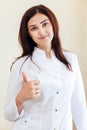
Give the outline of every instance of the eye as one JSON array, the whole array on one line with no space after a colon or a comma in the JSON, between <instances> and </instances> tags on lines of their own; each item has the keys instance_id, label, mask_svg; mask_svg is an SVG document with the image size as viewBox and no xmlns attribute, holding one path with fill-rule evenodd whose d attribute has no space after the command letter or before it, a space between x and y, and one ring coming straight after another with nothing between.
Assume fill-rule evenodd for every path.
<instances>
[{"instance_id":1,"label":"eye","mask_svg":"<svg viewBox=\"0 0 87 130\"><path fill-rule=\"evenodd\" d=\"M34 31L35 31L39 28L36 27L33 27L29 30Z\"/></svg>"},{"instance_id":2,"label":"eye","mask_svg":"<svg viewBox=\"0 0 87 130\"><path fill-rule=\"evenodd\" d=\"M43 27L46 27L49 23L48 22L44 22L43 25Z\"/></svg>"}]
</instances>

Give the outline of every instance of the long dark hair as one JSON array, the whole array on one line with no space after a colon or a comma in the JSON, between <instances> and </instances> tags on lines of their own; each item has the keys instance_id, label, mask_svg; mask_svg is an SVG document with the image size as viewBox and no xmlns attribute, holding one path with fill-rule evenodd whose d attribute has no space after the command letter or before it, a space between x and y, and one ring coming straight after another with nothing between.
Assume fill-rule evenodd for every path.
<instances>
[{"instance_id":1,"label":"long dark hair","mask_svg":"<svg viewBox=\"0 0 87 130\"><path fill-rule=\"evenodd\" d=\"M70 64L64 55L62 50L61 43L59 37L59 25L57 20L54 14L50 9L43 5L36 5L38 6L34 6L27 10L24 14L22 18L20 26L18 39L20 44L22 48L22 52L21 56L16 59L16 60L22 57L27 56L31 58L32 60L32 56L35 46L37 46L36 44L30 36L28 32L27 22L28 24L28 22L35 14L40 13L41 13L47 16L49 19L51 23L53 28L54 36L52 40L52 50L54 51L55 55L57 58L58 59L63 63L64 63L69 70L71 70L71 66Z\"/></svg>"}]
</instances>

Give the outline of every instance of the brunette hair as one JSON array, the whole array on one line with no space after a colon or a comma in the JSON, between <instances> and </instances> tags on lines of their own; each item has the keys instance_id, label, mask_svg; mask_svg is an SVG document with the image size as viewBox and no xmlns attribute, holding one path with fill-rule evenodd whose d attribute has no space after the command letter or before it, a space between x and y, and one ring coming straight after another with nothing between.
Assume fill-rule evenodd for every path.
<instances>
[{"instance_id":1,"label":"brunette hair","mask_svg":"<svg viewBox=\"0 0 87 130\"><path fill-rule=\"evenodd\" d=\"M58 59L63 63L64 63L69 70L71 70L71 66L70 64L64 55L62 50L61 43L59 37L59 25L57 19L54 14L50 9L43 5L36 5L38 6L34 6L28 9L24 14L22 18L20 26L18 39L20 44L22 48L22 52L21 56L16 59L16 60L22 57L27 56L28 56L26 60L30 57L32 60L32 55L35 47L37 46L36 44L30 36L28 32L28 28L27 26L28 22L35 14L40 13L46 15L49 19L52 25L54 34L52 41L52 50L53 50L55 55L57 58Z\"/></svg>"}]
</instances>

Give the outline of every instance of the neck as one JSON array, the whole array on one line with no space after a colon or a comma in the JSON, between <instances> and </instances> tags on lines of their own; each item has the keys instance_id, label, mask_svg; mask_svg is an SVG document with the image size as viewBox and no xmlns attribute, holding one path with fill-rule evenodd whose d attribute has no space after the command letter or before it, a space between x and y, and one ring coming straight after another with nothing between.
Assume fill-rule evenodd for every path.
<instances>
[{"instance_id":1,"label":"neck","mask_svg":"<svg viewBox=\"0 0 87 130\"><path fill-rule=\"evenodd\" d=\"M45 51L46 56L47 58L51 58L51 50L47 51L49 50Z\"/></svg>"},{"instance_id":2,"label":"neck","mask_svg":"<svg viewBox=\"0 0 87 130\"><path fill-rule=\"evenodd\" d=\"M51 46L49 47L39 47L38 45L38 48L44 50L45 52L45 54L47 58L51 58Z\"/></svg>"}]
</instances>

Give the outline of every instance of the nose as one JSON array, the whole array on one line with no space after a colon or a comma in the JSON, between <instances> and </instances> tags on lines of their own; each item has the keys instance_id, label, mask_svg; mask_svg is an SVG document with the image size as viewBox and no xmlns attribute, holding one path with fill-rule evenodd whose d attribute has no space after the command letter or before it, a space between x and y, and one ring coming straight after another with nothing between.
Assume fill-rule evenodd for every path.
<instances>
[{"instance_id":1,"label":"nose","mask_svg":"<svg viewBox=\"0 0 87 130\"><path fill-rule=\"evenodd\" d=\"M45 29L41 27L42 28L39 28L38 32L40 36L46 35L45 34Z\"/></svg>"}]
</instances>

